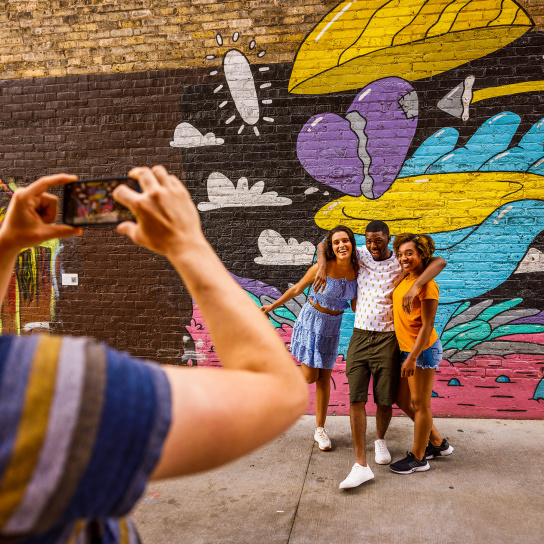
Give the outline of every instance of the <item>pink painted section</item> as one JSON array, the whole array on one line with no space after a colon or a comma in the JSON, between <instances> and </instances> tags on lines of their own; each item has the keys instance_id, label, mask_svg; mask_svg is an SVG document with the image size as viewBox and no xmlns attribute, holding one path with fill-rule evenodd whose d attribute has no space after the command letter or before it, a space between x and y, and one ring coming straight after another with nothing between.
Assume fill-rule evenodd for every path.
<instances>
[{"instance_id":1,"label":"pink painted section","mask_svg":"<svg viewBox=\"0 0 544 544\"><path fill-rule=\"evenodd\" d=\"M504 336L499 338L496 338L495 341L501 340L515 342L513 341L544 344L544 333L534 333L532 334L520 334Z\"/></svg>"},{"instance_id":2,"label":"pink painted section","mask_svg":"<svg viewBox=\"0 0 544 544\"><path fill-rule=\"evenodd\" d=\"M544 400L532 400L536 389L544 374L544 355L524 354L516 354L504 356L476 356L463 363L451 364L444 360L435 374L434 392L439 396L432 398L433 415L440 417L454 417L516 419L544 419ZM198 308L194 303L192 324L186 328L195 342L198 365L205 366L219 366L219 362L201 314ZM329 405L329 415L349 415L349 393L343 357L339 355L332 375L331 394ZM291 327L285 325L276 330L288 348L292 331ZM310 398L309 414L315 414L315 385L309 386ZM370 387L367 409L369 414L375 414L375 408ZM396 406L393 415L402 413ZM543 336L539 334L521 336ZM450 385L457 381L460 385ZM513 341L513 336L507 338ZM507 377L510 381L504 382Z\"/></svg>"}]
</instances>

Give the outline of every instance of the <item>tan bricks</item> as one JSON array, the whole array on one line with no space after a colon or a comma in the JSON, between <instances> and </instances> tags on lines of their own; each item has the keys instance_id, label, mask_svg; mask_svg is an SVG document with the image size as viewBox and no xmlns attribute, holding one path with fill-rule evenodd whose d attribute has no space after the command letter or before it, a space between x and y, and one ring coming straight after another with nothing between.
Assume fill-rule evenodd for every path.
<instances>
[{"instance_id":1,"label":"tan bricks","mask_svg":"<svg viewBox=\"0 0 544 544\"><path fill-rule=\"evenodd\" d=\"M157 68L201 67L205 65L204 56L212 49L219 49L215 37L216 33L232 34L236 31L249 37L260 36L262 43L268 43L267 62L282 62L292 60L300 42L318 21L334 6L335 2L307 0L302 2L293 0L236 1L222 0L146 0L130 1L112 0L83 5L79 2L66 2L57 0L49 2L35 1L1 3L5 6L0 10L0 67L3 79L56 76L72 74L105 73L110 65L115 72ZM109 59L108 66L100 66L96 59ZM137 67L131 59L136 58L141 62ZM60 63L67 58L71 59L69 63ZM172 52L172 42L177 49Z\"/></svg>"}]
</instances>

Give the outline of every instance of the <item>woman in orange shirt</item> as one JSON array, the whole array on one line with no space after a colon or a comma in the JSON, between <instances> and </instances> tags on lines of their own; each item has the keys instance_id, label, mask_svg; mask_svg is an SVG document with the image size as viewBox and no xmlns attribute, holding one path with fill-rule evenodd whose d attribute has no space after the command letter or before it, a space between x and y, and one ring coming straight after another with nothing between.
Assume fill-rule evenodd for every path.
<instances>
[{"instance_id":1,"label":"woman in orange shirt","mask_svg":"<svg viewBox=\"0 0 544 544\"><path fill-rule=\"evenodd\" d=\"M402 234L395 237L393 244L394 251L402 268L407 274L393 292L393 309L395 330L401 354L400 358L402 365L397 404L414 422L414 445L412 451L407 453L407 457L390 465L391 471L402 474L428 470L430 466L427 460L440 455L450 455L453 451L447 440L442 438L434 426L431 409L431 400L434 376L442 358L442 345L434 327L434 322L439 300L439 287L433 279L420 289L413 302L412 312L403 312L402 299L426 267L434 252L435 244L429 235Z\"/></svg>"}]
</instances>

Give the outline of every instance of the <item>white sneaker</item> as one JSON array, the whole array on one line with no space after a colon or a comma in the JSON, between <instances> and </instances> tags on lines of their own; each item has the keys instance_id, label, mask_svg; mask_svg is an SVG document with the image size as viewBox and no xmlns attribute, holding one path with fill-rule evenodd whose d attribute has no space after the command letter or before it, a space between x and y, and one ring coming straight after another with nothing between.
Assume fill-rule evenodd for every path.
<instances>
[{"instance_id":1,"label":"white sneaker","mask_svg":"<svg viewBox=\"0 0 544 544\"><path fill-rule=\"evenodd\" d=\"M317 442L318 446L321 451L327 451L331 449L331 442L323 427L319 427L315 429L314 437L314 441Z\"/></svg>"},{"instance_id":2,"label":"white sneaker","mask_svg":"<svg viewBox=\"0 0 544 544\"><path fill-rule=\"evenodd\" d=\"M373 479L374 475L372 471L369 466L363 466L357 463L355 463L349 475L344 481L340 483L339 488L342 489L354 488L369 480Z\"/></svg>"},{"instance_id":3,"label":"white sneaker","mask_svg":"<svg viewBox=\"0 0 544 544\"><path fill-rule=\"evenodd\" d=\"M387 447L385 439L379 439L375 441L375 461L377 464L384 465L391 463L391 456L389 451Z\"/></svg>"}]
</instances>

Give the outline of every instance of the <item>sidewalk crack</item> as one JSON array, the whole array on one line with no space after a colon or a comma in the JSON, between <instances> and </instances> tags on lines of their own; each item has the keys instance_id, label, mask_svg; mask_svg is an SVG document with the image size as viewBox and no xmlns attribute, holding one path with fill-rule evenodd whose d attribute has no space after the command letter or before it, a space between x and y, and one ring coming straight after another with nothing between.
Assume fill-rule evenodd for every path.
<instances>
[{"instance_id":1,"label":"sidewalk crack","mask_svg":"<svg viewBox=\"0 0 544 544\"><path fill-rule=\"evenodd\" d=\"M315 445L316 444L312 444L312 448L309 456L307 465L302 484L301 489L293 517L293 520L291 526L286 544L290 544L292 531L296 520L299 506L306 482L308 472Z\"/></svg>"}]
</instances>

